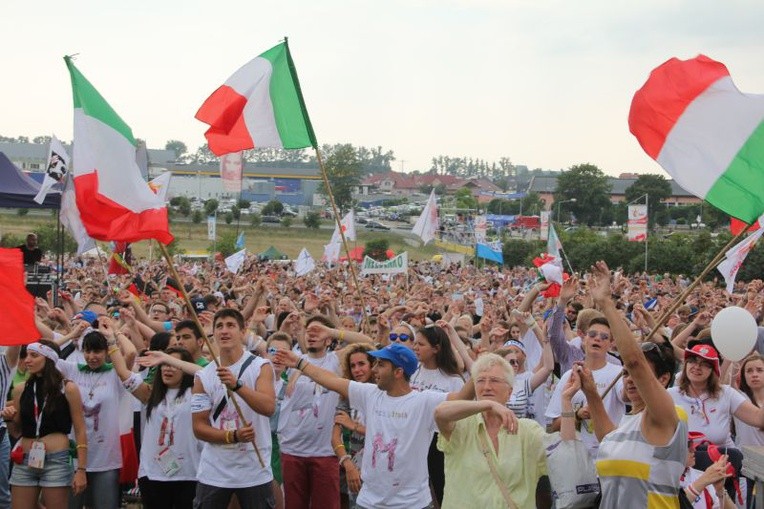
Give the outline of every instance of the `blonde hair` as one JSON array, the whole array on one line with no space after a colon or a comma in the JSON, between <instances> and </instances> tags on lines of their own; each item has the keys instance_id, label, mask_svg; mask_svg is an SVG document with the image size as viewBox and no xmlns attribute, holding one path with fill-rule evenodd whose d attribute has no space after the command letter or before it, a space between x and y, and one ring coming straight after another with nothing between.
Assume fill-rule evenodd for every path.
<instances>
[{"instance_id":1,"label":"blonde hair","mask_svg":"<svg viewBox=\"0 0 764 509\"><path fill-rule=\"evenodd\" d=\"M586 308L579 311L576 321L576 328L583 332L587 331L589 326L591 322L594 318L604 318L604 314L601 312L593 308Z\"/></svg>"},{"instance_id":2,"label":"blonde hair","mask_svg":"<svg viewBox=\"0 0 764 509\"><path fill-rule=\"evenodd\" d=\"M496 366L500 366L510 387L513 387L515 378L514 371L510 364L502 357L494 353L487 353L478 357L478 358L473 364L471 370L471 376L474 381L479 374L489 370Z\"/></svg>"}]
</instances>

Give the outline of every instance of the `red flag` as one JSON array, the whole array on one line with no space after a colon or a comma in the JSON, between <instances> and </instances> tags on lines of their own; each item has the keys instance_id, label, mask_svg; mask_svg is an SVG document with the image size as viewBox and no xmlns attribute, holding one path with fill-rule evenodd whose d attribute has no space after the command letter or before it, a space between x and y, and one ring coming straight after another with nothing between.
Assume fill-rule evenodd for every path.
<instances>
[{"instance_id":1,"label":"red flag","mask_svg":"<svg viewBox=\"0 0 764 509\"><path fill-rule=\"evenodd\" d=\"M745 227L746 223L731 216L730 221L730 230L733 235L738 235ZM748 229L747 232L752 232L758 230L760 226L759 221L755 221Z\"/></svg>"},{"instance_id":2,"label":"red flag","mask_svg":"<svg viewBox=\"0 0 764 509\"><path fill-rule=\"evenodd\" d=\"M22 253L19 249L8 249L0 248L0 300L4 307L3 318L0 322L0 345L11 346L27 344L37 341L41 336L36 326L34 316L34 298L25 287L24 280L23 258Z\"/></svg>"}]
</instances>

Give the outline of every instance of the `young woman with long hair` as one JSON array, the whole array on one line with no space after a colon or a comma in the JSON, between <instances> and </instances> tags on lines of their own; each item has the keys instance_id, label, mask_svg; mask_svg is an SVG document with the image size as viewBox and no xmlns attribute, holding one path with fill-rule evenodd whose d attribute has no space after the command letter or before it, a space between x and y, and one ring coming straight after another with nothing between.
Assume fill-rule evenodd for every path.
<instances>
[{"instance_id":1,"label":"young woman with long hair","mask_svg":"<svg viewBox=\"0 0 764 509\"><path fill-rule=\"evenodd\" d=\"M739 389L748 399L751 403L760 408L764 407L764 357L758 353L753 353L743 360L740 369L740 378ZM747 446L764 446L764 431L759 427L750 425L735 416L734 421L736 433L735 441L738 447ZM754 483L753 479L747 479L747 507L753 507L753 499L752 492Z\"/></svg>"},{"instance_id":2,"label":"young woman with long hair","mask_svg":"<svg viewBox=\"0 0 764 509\"><path fill-rule=\"evenodd\" d=\"M67 506L70 493L79 494L87 487L86 475L88 446L80 392L76 384L64 378L57 368L59 349L53 342L41 340L27 346L26 369L29 376L27 381L16 386L13 392L14 405L3 410L2 417L10 424L10 431L21 438L11 456L19 461L14 467L10 481L12 488L12 508L17 509L37 509L41 491L46 506L52 508ZM78 463L75 471L70 461L70 448L68 435L74 427ZM42 468L36 468L34 464L39 454L43 461Z\"/></svg>"},{"instance_id":3,"label":"young woman with long hair","mask_svg":"<svg viewBox=\"0 0 764 509\"><path fill-rule=\"evenodd\" d=\"M335 425L332 437L332 447L340 461L341 471L341 482L344 477L345 483L341 483L341 489L345 488L348 499L348 507L355 508L355 499L361 487L360 471L365 438L365 416L356 409L351 408L347 399L341 398L337 407L335 418ZM358 382L365 383L372 383L372 370L373 358L368 352L375 350L371 345L363 344L357 344L349 346L341 363L344 378Z\"/></svg>"},{"instance_id":4,"label":"young woman with long hair","mask_svg":"<svg viewBox=\"0 0 764 509\"><path fill-rule=\"evenodd\" d=\"M461 375L457 359L447 333L440 327L433 325L419 329L414 342L414 351L419 361L418 368L411 378L410 383L413 390L422 391L426 390L446 393L457 392L464 386L464 380ZM437 447L437 434L435 432L428 455L428 469L432 488L439 505L442 503L445 483L444 464L444 455Z\"/></svg>"},{"instance_id":5,"label":"young woman with long hair","mask_svg":"<svg viewBox=\"0 0 764 509\"><path fill-rule=\"evenodd\" d=\"M137 399L145 405L146 421L142 436L138 480L143 505L147 509L192 509L196 489L197 471L202 445L192 434L191 402L194 377L169 364L162 364L151 386L145 383L139 374L129 370L120 351L116 349L111 356L115 369L125 388ZM188 351L182 348L170 347L163 353L192 364L194 360Z\"/></svg>"}]
</instances>

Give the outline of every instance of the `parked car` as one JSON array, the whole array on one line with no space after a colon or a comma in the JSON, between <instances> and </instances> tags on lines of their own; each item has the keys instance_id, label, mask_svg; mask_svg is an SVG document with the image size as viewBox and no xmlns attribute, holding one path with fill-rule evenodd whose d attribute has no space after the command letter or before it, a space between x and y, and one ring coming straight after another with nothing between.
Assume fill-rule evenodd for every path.
<instances>
[{"instance_id":1,"label":"parked car","mask_svg":"<svg viewBox=\"0 0 764 509\"><path fill-rule=\"evenodd\" d=\"M375 221L368 221L365 226L366 229L371 230L376 230L389 231L390 227L379 222Z\"/></svg>"},{"instance_id":2,"label":"parked car","mask_svg":"<svg viewBox=\"0 0 764 509\"><path fill-rule=\"evenodd\" d=\"M355 222L359 224L366 224L370 221L364 217L359 217L358 215L355 219Z\"/></svg>"},{"instance_id":3,"label":"parked car","mask_svg":"<svg viewBox=\"0 0 764 509\"><path fill-rule=\"evenodd\" d=\"M267 215L263 216L261 221L264 223L273 223L278 224L282 221L281 220L278 216L270 215Z\"/></svg>"}]
</instances>

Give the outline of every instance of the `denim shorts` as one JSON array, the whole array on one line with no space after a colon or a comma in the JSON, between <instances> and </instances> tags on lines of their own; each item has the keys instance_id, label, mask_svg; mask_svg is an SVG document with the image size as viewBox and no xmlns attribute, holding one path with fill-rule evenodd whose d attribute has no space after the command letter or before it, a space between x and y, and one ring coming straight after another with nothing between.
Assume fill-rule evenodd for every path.
<instances>
[{"instance_id":1,"label":"denim shorts","mask_svg":"<svg viewBox=\"0 0 764 509\"><path fill-rule=\"evenodd\" d=\"M45 454L45 464L43 469L30 468L27 464L28 458L26 453L23 464L14 465L11 476L10 483L13 486L66 487L70 486L72 482L74 472L72 464L70 460L70 452L67 450Z\"/></svg>"}]
</instances>

